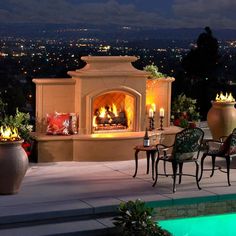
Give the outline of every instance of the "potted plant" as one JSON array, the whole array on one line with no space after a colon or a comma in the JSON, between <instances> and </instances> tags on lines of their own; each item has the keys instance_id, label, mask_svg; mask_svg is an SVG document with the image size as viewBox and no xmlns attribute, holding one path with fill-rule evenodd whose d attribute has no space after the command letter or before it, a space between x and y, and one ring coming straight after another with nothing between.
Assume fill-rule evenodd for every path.
<instances>
[{"instance_id":1,"label":"potted plant","mask_svg":"<svg viewBox=\"0 0 236 236\"><path fill-rule=\"evenodd\" d=\"M163 78L167 78L168 76L160 72L159 71L158 67L156 65L152 64L150 65L148 65L143 68L145 70L143 71L150 72L150 77L149 75L148 79L156 79Z\"/></svg>"},{"instance_id":2,"label":"potted plant","mask_svg":"<svg viewBox=\"0 0 236 236\"><path fill-rule=\"evenodd\" d=\"M3 102L1 98L0 99L0 128L1 126L5 127L7 126L17 128L20 138L24 140L24 141L22 144L22 145L26 152L28 156L31 154L32 147L33 143L33 141L30 135L30 132L32 132L34 126L30 125L30 117L29 113L22 112L17 109L19 108L16 108L16 113L13 115L7 115L5 111L7 104Z\"/></svg>"},{"instance_id":3,"label":"potted plant","mask_svg":"<svg viewBox=\"0 0 236 236\"><path fill-rule=\"evenodd\" d=\"M118 216L113 218L114 220L114 224L117 228L117 229L121 231L122 235L127 236L171 236L171 234L167 231L161 228L158 224L158 223L153 221L152 216L153 212L153 208L149 207L142 201L138 199L135 201L122 202L119 207L119 214Z\"/></svg>"},{"instance_id":4,"label":"potted plant","mask_svg":"<svg viewBox=\"0 0 236 236\"><path fill-rule=\"evenodd\" d=\"M186 96L186 95L182 93L183 94L178 95L172 103L171 116L171 121L172 119L174 125L179 126L183 128L191 127L195 127L196 126L196 122L200 119L200 114L198 111L197 104L197 100Z\"/></svg>"},{"instance_id":5,"label":"potted plant","mask_svg":"<svg viewBox=\"0 0 236 236\"><path fill-rule=\"evenodd\" d=\"M29 142L31 139L30 132L32 132L34 126L30 125L30 117L29 113L20 112L17 107L15 115L9 115L11 116L5 115L5 116L1 123L3 123L0 125L7 125L12 127L16 127L18 129L19 135L25 142Z\"/></svg>"},{"instance_id":6,"label":"potted plant","mask_svg":"<svg viewBox=\"0 0 236 236\"><path fill-rule=\"evenodd\" d=\"M28 120L24 113L19 112L17 108L16 114L13 116L8 116L3 112L1 112L0 129L0 194L13 194L18 192L20 188L23 179L28 168L28 159L27 154L24 150L22 146L23 141L22 137L28 138L29 132L32 128L27 125ZM4 111L4 105L0 108L2 108Z\"/></svg>"}]
</instances>

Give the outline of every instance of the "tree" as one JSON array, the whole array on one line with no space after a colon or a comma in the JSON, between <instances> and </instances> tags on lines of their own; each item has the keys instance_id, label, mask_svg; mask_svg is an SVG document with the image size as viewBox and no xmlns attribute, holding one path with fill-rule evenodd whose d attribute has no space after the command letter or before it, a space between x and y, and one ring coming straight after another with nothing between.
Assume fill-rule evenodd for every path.
<instances>
[{"instance_id":1,"label":"tree","mask_svg":"<svg viewBox=\"0 0 236 236\"><path fill-rule=\"evenodd\" d=\"M196 42L196 47L190 50L190 51L183 59L182 64L185 74L185 78L183 79L183 83L187 83L189 88L186 94L197 99L202 117L205 119L207 113L211 105L210 101L213 99L219 86L218 85L218 81L217 79L219 74L220 66L219 62L220 58L219 51L218 52L219 47L217 39L213 35L211 30L209 27L205 27L205 32L201 33L198 38Z\"/></svg>"},{"instance_id":2,"label":"tree","mask_svg":"<svg viewBox=\"0 0 236 236\"><path fill-rule=\"evenodd\" d=\"M187 75L196 80L203 80L207 78L210 79L215 76L219 61L220 56L219 55L218 50L219 48L217 38L213 37L211 29L209 27L205 27L205 32L201 33L198 38L196 43L197 47L191 50L183 60L182 64L184 69L187 73Z\"/></svg>"}]
</instances>

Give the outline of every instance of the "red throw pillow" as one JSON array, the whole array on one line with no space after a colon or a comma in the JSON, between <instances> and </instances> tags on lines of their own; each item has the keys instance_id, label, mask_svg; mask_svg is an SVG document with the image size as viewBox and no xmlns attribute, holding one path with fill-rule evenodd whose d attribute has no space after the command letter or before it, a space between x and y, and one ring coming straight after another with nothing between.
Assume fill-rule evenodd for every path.
<instances>
[{"instance_id":1,"label":"red throw pillow","mask_svg":"<svg viewBox=\"0 0 236 236\"><path fill-rule=\"evenodd\" d=\"M77 134L78 132L78 117L76 113L69 113L70 118L69 127L69 133L72 134Z\"/></svg>"},{"instance_id":2,"label":"red throw pillow","mask_svg":"<svg viewBox=\"0 0 236 236\"><path fill-rule=\"evenodd\" d=\"M53 114L47 114L47 134L58 135L69 135L69 127L70 115L67 113L56 113L56 112Z\"/></svg>"}]
</instances>

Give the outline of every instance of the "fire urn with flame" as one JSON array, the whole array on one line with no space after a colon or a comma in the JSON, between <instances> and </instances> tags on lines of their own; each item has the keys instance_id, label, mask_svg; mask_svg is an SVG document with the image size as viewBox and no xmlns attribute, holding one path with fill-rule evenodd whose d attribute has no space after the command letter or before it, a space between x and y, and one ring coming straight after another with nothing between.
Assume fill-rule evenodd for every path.
<instances>
[{"instance_id":1,"label":"fire urn with flame","mask_svg":"<svg viewBox=\"0 0 236 236\"><path fill-rule=\"evenodd\" d=\"M207 115L207 120L213 139L218 139L222 136L228 136L236 126L236 111L235 106L236 102L231 93L230 94L226 93L226 95L221 94L219 95L217 94L215 101L212 101L212 106L209 111Z\"/></svg>"},{"instance_id":2,"label":"fire urn with flame","mask_svg":"<svg viewBox=\"0 0 236 236\"><path fill-rule=\"evenodd\" d=\"M28 158L26 153L22 146L23 141L18 135L17 129L12 129L9 127L1 127L0 130L0 194L14 194L18 192L20 188L23 179L25 175L28 168Z\"/></svg>"}]
</instances>

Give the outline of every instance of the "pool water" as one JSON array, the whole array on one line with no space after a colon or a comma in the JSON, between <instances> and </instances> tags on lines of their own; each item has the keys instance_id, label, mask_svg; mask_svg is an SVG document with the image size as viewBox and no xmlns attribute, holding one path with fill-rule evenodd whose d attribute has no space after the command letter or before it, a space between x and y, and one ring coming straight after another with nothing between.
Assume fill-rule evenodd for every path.
<instances>
[{"instance_id":1,"label":"pool water","mask_svg":"<svg viewBox=\"0 0 236 236\"><path fill-rule=\"evenodd\" d=\"M173 236L236 236L236 213L231 213L233 214L224 214L220 215L206 216L187 218L164 220L158 221L159 224L162 228L167 230L173 234Z\"/></svg>"}]
</instances>

